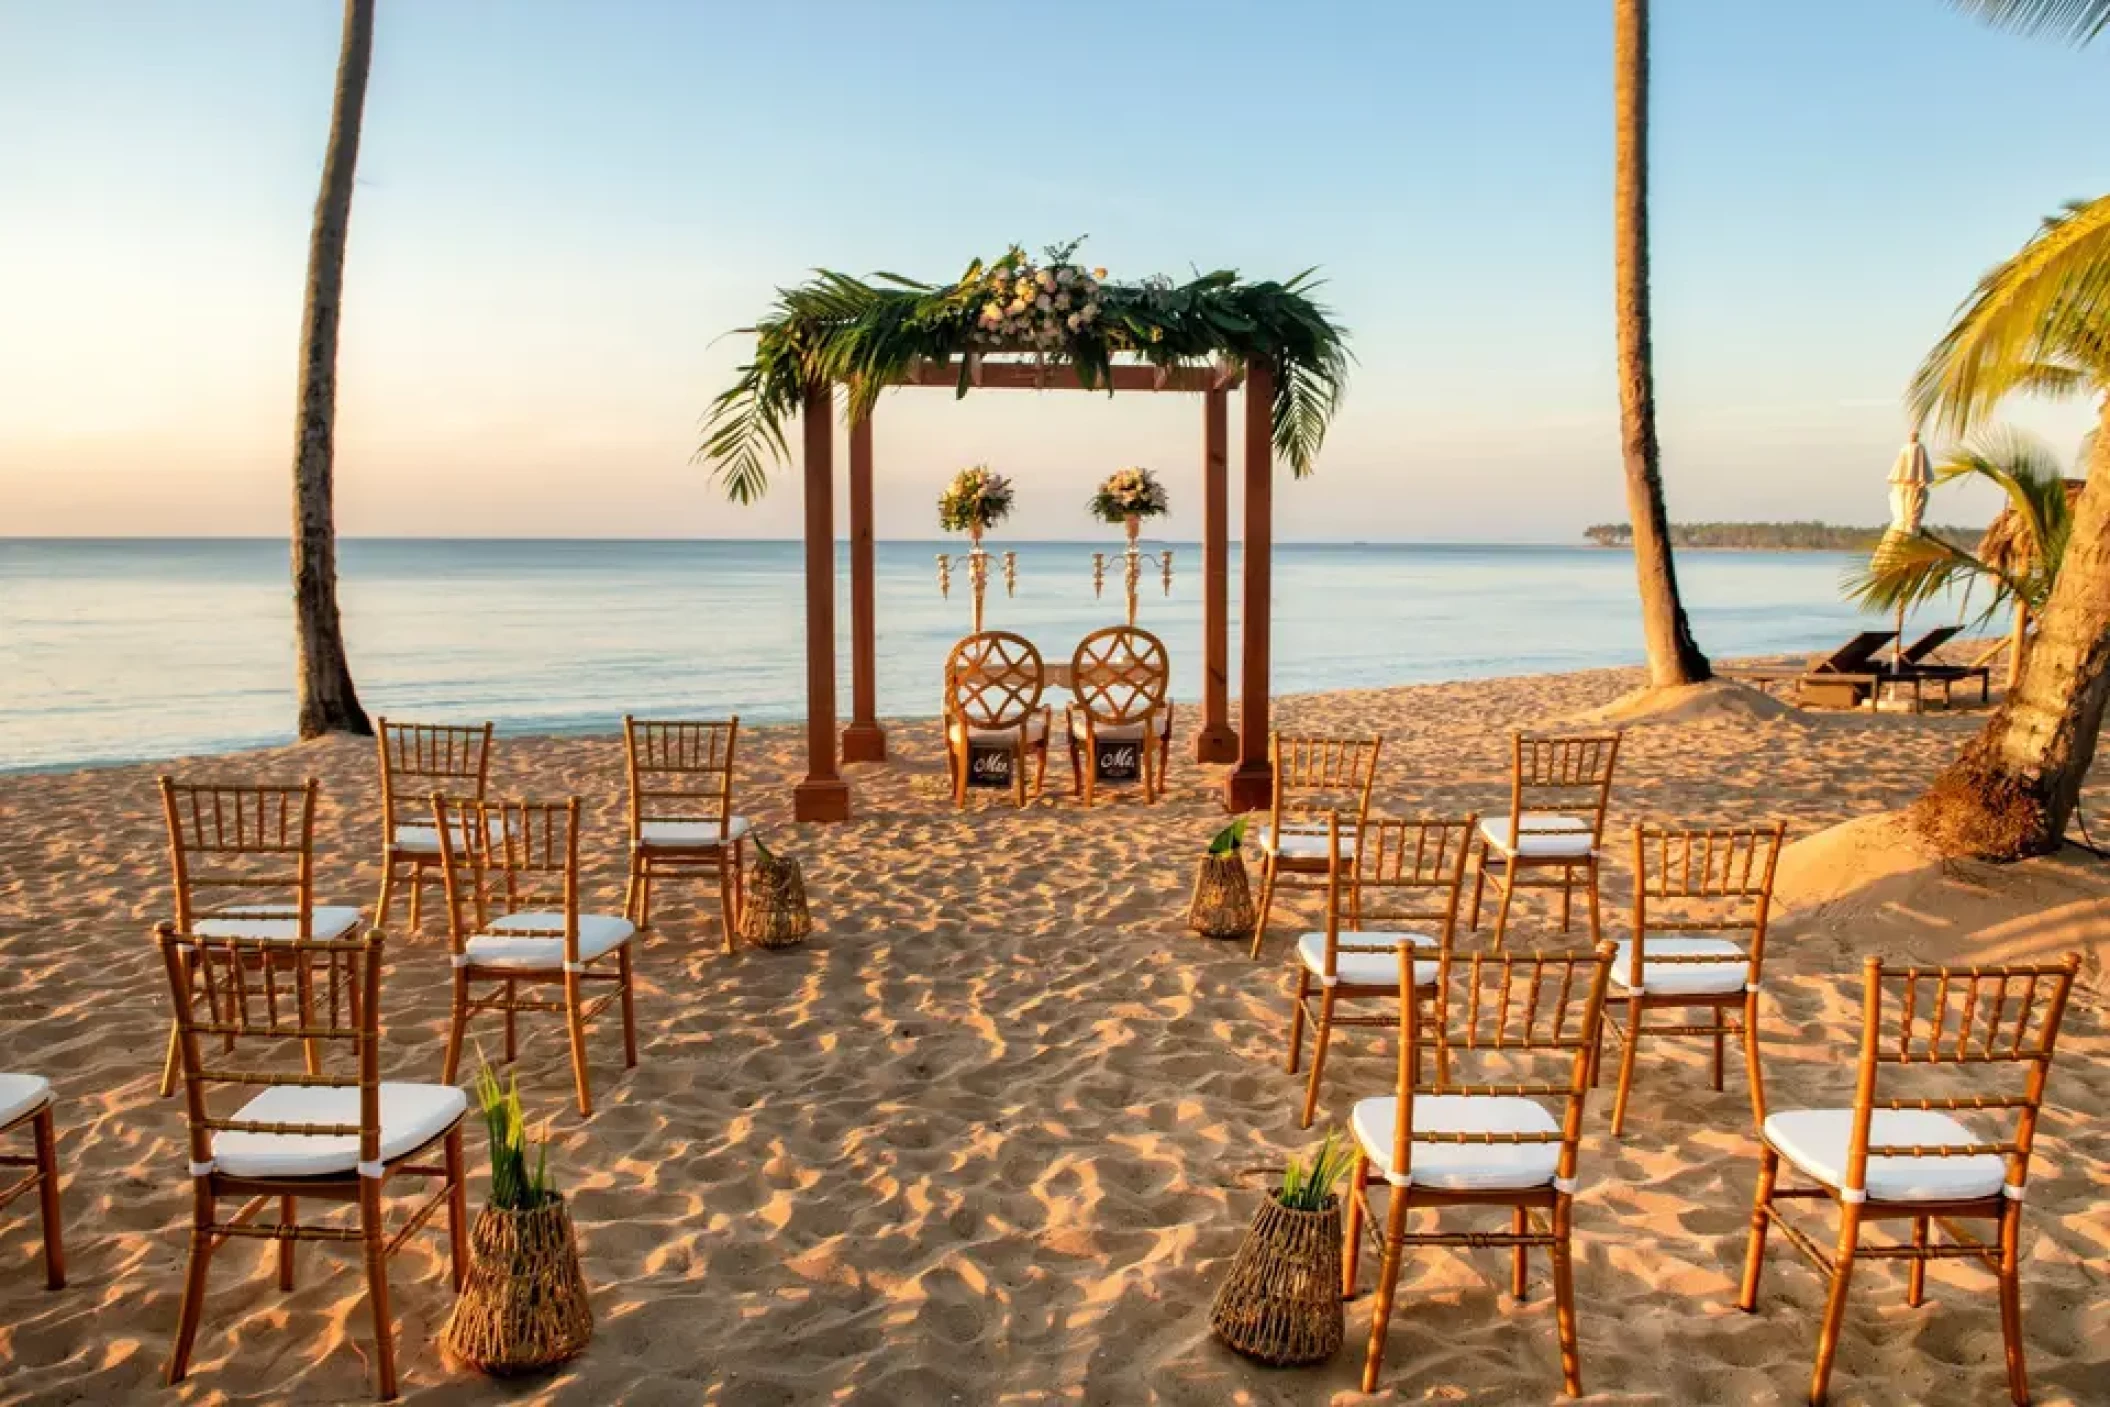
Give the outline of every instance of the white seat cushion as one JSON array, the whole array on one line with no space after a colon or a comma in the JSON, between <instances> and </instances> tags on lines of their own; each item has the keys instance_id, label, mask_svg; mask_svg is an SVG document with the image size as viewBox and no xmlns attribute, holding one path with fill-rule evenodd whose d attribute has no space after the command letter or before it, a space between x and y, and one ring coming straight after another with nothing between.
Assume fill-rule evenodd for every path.
<instances>
[{"instance_id":1,"label":"white seat cushion","mask_svg":"<svg viewBox=\"0 0 2110 1407\"><path fill-rule=\"evenodd\" d=\"M1141 720L1123 724L1098 724L1095 731L1098 738L1105 741L1136 741L1143 737L1145 725ZM1080 742L1086 739L1086 716L1080 711L1072 710L1068 714L1071 735ZM1169 737L1172 725L1172 712L1168 708L1157 715L1157 732L1160 737Z\"/></svg>"},{"instance_id":2,"label":"white seat cushion","mask_svg":"<svg viewBox=\"0 0 2110 1407\"><path fill-rule=\"evenodd\" d=\"M250 939L267 941L296 939L299 935L299 922L295 917L240 917L245 914L284 915L291 906L282 904L228 905L194 924L194 933L200 937ZM357 908L334 906L315 906L310 913L311 939L334 940L342 937L357 927L361 916Z\"/></svg>"},{"instance_id":3,"label":"white seat cushion","mask_svg":"<svg viewBox=\"0 0 2110 1407\"><path fill-rule=\"evenodd\" d=\"M549 936L564 929L564 914L556 911L530 911L508 915L493 922L485 933L470 937L464 947L471 962L478 966L536 970L561 969L566 958L562 936ZM635 926L623 917L584 913L579 916L579 960L584 963L593 961L627 942L636 932ZM536 936L506 936L526 931Z\"/></svg>"},{"instance_id":4,"label":"white seat cushion","mask_svg":"<svg viewBox=\"0 0 2110 1407\"><path fill-rule=\"evenodd\" d=\"M1747 953L1734 942L1721 938L1664 936L1647 938L1644 949L1643 987L1647 995L1712 995L1743 992L1749 968ZM1610 980L1622 989L1628 985L1632 958L1631 940L1619 942ZM1684 955L1688 954L1715 955L1725 959L1720 963L1659 963L1653 960L1656 955Z\"/></svg>"},{"instance_id":5,"label":"white seat cushion","mask_svg":"<svg viewBox=\"0 0 2110 1407\"><path fill-rule=\"evenodd\" d=\"M440 852L439 835L436 824L413 824L398 824L393 831L393 847L399 851L438 856ZM459 843L456 847L458 852L465 853L469 848L470 831L465 819L457 817L454 827ZM495 836L502 833L501 824L495 816L491 823L491 833Z\"/></svg>"},{"instance_id":6,"label":"white seat cushion","mask_svg":"<svg viewBox=\"0 0 2110 1407\"><path fill-rule=\"evenodd\" d=\"M292 1177L341 1175L356 1170L359 1152L357 1135L272 1134L221 1130L213 1135L213 1158L222 1174L245 1177ZM381 1158L384 1162L407 1155L442 1134L468 1111L464 1091L452 1086L383 1082L379 1085ZM358 1125L359 1093L357 1088L274 1087L266 1089L238 1110L234 1118L259 1122Z\"/></svg>"},{"instance_id":7,"label":"white seat cushion","mask_svg":"<svg viewBox=\"0 0 2110 1407\"><path fill-rule=\"evenodd\" d=\"M1284 859L1322 861L1326 858L1327 842L1324 830L1307 830L1291 828L1285 830L1281 841L1280 852ZM1351 824L1342 824L1338 838L1338 853L1344 857L1355 855L1356 828ZM1258 827L1256 843L1264 854L1275 850L1271 826L1263 824Z\"/></svg>"},{"instance_id":8,"label":"white seat cushion","mask_svg":"<svg viewBox=\"0 0 2110 1407\"><path fill-rule=\"evenodd\" d=\"M969 742L980 744L1010 744L1017 739L1020 729L1017 725L999 729L974 728L966 730ZM1026 744L1031 745L1044 741L1047 733L1047 716L1037 709L1023 723ZM962 726L957 720L949 724L948 735L955 744L960 740Z\"/></svg>"},{"instance_id":9,"label":"white seat cushion","mask_svg":"<svg viewBox=\"0 0 2110 1407\"><path fill-rule=\"evenodd\" d=\"M1339 981L1348 985L1398 989L1399 966L1396 950L1402 944L1433 951L1440 946L1435 938L1419 933L1346 930L1337 933L1336 972ZM1298 940L1298 956L1310 973L1325 979L1325 935L1322 931L1307 932ZM1417 987L1433 986L1439 977L1439 962L1433 959L1415 961L1414 978Z\"/></svg>"},{"instance_id":10,"label":"white seat cushion","mask_svg":"<svg viewBox=\"0 0 2110 1407\"><path fill-rule=\"evenodd\" d=\"M640 844L646 848L660 847L675 848L715 847L740 839L751 831L751 822L746 818L734 815L723 828L722 837L720 823L715 821L644 821L640 828Z\"/></svg>"},{"instance_id":11,"label":"white seat cushion","mask_svg":"<svg viewBox=\"0 0 2110 1407\"><path fill-rule=\"evenodd\" d=\"M1509 1144L1426 1143L1416 1140L1411 1147L1409 1179L1417 1187L1456 1191L1516 1190L1548 1185L1557 1173L1560 1142ZM1549 1112L1533 1099L1505 1096L1421 1095L1414 1100L1415 1131L1449 1132L1558 1133L1560 1127ZM1350 1122L1358 1141L1375 1166L1390 1179L1397 1103L1393 1096L1358 1101Z\"/></svg>"},{"instance_id":12,"label":"white seat cushion","mask_svg":"<svg viewBox=\"0 0 2110 1407\"><path fill-rule=\"evenodd\" d=\"M1521 818L1522 839L1521 854L1526 858L1582 858L1591 855L1593 847L1590 824L1580 819L1547 813L1524 812ZM1511 823L1507 816L1481 819L1480 830L1488 844L1505 855L1517 851L1511 840Z\"/></svg>"},{"instance_id":13,"label":"white seat cushion","mask_svg":"<svg viewBox=\"0 0 2110 1407\"><path fill-rule=\"evenodd\" d=\"M42 1077L24 1074L0 1073L0 1127L36 1110L51 1099L50 1083Z\"/></svg>"},{"instance_id":14,"label":"white seat cushion","mask_svg":"<svg viewBox=\"0 0 2110 1407\"><path fill-rule=\"evenodd\" d=\"M1989 1197L1998 1193L2006 1178L2006 1160L1996 1153L1941 1157L1870 1157L1866 1166L1865 1191L1872 1200L1906 1202ZM1763 1125L1764 1140L1807 1176L1829 1187L1843 1188L1854 1116L1850 1109L1793 1110L1768 1116ZM1929 1146L1966 1145L1985 1141L1949 1115L1940 1111L1876 1109L1871 1120L1869 1146Z\"/></svg>"}]
</instances>

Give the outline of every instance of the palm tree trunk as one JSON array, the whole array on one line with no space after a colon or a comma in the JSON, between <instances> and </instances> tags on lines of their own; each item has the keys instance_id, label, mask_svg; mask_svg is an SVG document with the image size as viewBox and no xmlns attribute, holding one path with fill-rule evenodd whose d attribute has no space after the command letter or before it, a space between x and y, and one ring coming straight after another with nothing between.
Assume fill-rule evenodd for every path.
<instances>
[{"instance_id":1,"label":"palm tree trunk","mask_svg":"<svg viewBox=\"0 0 2110 1407\"><path fill-rule=\"evenodd\" d=\"M337 730L369 736L373 729L357 698L348 663L338 605L334 521L334 425L337 353L345 254L373 32L375 0L346 0L344 27L327 152L311 236L300 362L291 555L295 602L299 736L306 739Z\"/></svg>"},{"instance_id":2,"label":"palm tree trunk","mask_svg":"<svg viewBox=\"0 0 2110 1407\"><path fill-rule=\"evenodd\" d=\"M2110 684L2110 433L2097 435L2063 559L2021 663L2020 677L1982 731L1915 805L1916 819L1946 853L2005 861L2048 852L2060 846L2094 754ZM2110 396L2099 410L2100 424L2110 428Z\"/></svg>"},{"instance_id":3,"label":"palm tree trunk","mask_svg":"<svg viewBox=\"0 0 2110 1407\"><path fill-rule=\"evenodd\" d=\"M1660 473L1653 390L1647 216L1648 0L1614 0L1615 44L1615 254L1619 370L1625 479L1641 608L1652 686L1664 687L1701 682L1711 677L1711 664L1695 643L1678 593Z\"/></svg>"}]
</instances>

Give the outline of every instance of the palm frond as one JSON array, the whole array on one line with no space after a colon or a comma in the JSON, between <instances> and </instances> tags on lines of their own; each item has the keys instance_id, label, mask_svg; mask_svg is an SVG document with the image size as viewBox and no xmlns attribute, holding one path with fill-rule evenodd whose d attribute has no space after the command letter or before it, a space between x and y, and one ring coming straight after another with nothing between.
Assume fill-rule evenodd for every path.
<instances>
[{"instance_id":1,"label":"palm frond","mask_svg":"<svg viewBox=\"0 0 2110 1407\"><path fill-rule=\"evenodd\" d=\"M2026 33L2048 33L2068 39L2077 44L2085 44L2110 30L2110 0L1952 0L1956 7L1995 25Z\"/></svg>"},{"instance_id":2,"label":"palm frond","mask_svg":"<svg viewBox=\"0 0 2110 1407\"><path fill-rule=\"evenodd\" d=\"M1983 419L2002 398L2019 389L2043 389L2047 366L2079 371L2097 386L2110 381L2110 195L2074 205L2049 219L2023 249L1987 274L1913 378L1908 397L1921 419L1937 418L1950 429L1964 432Z\"/></svg>"}]
</instances>

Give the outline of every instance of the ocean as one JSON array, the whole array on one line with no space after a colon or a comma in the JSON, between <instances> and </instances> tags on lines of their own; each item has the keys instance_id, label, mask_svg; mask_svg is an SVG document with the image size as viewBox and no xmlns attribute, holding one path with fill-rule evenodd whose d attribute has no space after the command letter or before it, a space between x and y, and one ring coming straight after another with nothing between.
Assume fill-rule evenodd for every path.
<instances>
[{"instance_id":1,"label":"ocean","mask_svg":"<svg viewBox=\"0 0 2110 1407\"><path fill-rule=\"evenodd\" d=\"M614 729L624 713L785 721L803 716L803 551L797 542L349 539L340 544L341 599L355 680L368 712L429 721L494 721L512 732ZM284 541L0 539L0 771L178 756L289 742L294 719L291 597ZM1593 546L1277 545L1274 573L1274 687L1277 694L1634 664L1642 655L1630 557ZM1818 649L1867 623L1841 596L1841 554L1685 553L1677 563L1695 633L1719 657ZM963 570L948 601L938 591L933 554L963 543L884 542L877 547L879 705L882 716L934 715L944 654L970 623ZM1119 565L1110 561L1105 597L1093 599L1091 553L1119 547L1112 534L1104 543L1019 542L1016 598L992 581L987 624L1031 637L1050 659L1065 659L1083 633L1121 620ZM1177 699L1198 699L1200 682L1200 550L1178 542L1170 597L1147 571L1138 622L1167 640ZM848 715L847 560L839 566L840 710ZM1234 698L1239 609L1235 549L1231 595Z\"/></svg>"}]
</instances>

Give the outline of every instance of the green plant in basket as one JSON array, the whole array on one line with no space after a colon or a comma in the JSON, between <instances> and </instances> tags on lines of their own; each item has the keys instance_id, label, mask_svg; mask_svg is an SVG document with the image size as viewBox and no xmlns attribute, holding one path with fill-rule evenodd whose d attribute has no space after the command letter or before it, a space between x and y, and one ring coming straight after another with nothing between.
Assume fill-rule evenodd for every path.
<instances>
[{"instance_id":1,"label":"green plant in basket","mask_svg":"<svg viewBox=\"0 0 2110 1407\"><path fill-rule=\"evenodd\" d=\"M1248 817L1240 815L1214 835L1207 848L1207 854L1214 856L1224 856L1236 854L1240 849L1248 827Z\"/></svg>"},{"instance_id":2,"label":"green plant in basket","mask_svg":"<svg viewBox=\"0 0 2110 1407\"><path fill-rule=\"evenodd\" d=\"M1336 1130L1329 1129L1320 1145L1307 1159L1292 1159L1285 1169L1279 1201L1286 1209L1306 1211L1323 1211L1334 1198L1334 1188L1354 1164L1355 1147L1340 1138Z\"/></svg>"},{"instance_id":3,"label":"green plant in basket","mask_svg":"<svg viewBox=\"0 0 2110 1407\"><path fill-rule=\"evenodd\" d=\"M532 1211L558 1198L547 1171L546 1144L538 1144L532 1168L528 1159L528 1139L524 1110L515 1074L503 1086L489 1062L480 1060L481 1067L474 1084L474 1094L489 1137L491 1164L490 1205L508 1211Z\"/></svg>"}]
</instances>

